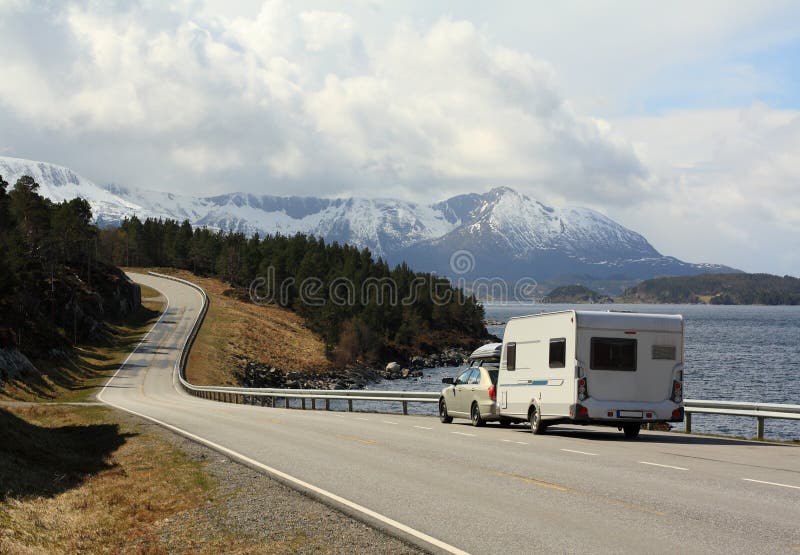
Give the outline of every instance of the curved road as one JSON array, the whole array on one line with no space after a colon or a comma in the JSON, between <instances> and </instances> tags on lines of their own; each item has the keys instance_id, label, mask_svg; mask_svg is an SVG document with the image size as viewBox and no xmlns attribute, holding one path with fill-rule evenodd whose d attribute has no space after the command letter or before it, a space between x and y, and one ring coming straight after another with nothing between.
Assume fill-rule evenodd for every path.
<instances>
[{"instance_id":1,"label":"curved road","mask_svg":"<svg viewBox=\"0 0 800 555\"><path fill-rule=\"evenodd\" d=\"M357 505L409 528L405 531L418 538L435 538L443 550L479 553L580 552L719 553L800 552L800 447L643 431L639 441L624 441L616 430L562 426L535 438L525 428L471 427L468 423L444 425L429 417L276 409L218 403L189 396L176 387L173 369L179 350L201 308L201 295L186 285L149 275L131 274L132 279L161 291L169 299L169 307L147 337L98 396L103 402L150 418L211 443L250 464L274 469L340 497L339 504Z\"/></svg>"}]
</instances>

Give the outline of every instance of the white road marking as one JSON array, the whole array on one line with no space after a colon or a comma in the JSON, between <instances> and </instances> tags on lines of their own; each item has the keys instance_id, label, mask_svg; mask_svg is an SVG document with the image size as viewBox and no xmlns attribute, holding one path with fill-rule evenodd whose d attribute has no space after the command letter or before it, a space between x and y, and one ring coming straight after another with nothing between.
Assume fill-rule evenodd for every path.
<instances>
[{"instance_id":1,"label":"white road marking","mask_svg":"<svg viewBox=\"0 0 800 555\"><path fill-rule=\"evenodd\" d=\"M345 416L343 415L336 414L332 414L332 416L340 418L345 418Z\"/></svg>"},{"instance_id":2,"label":"white road marking","mask_svg":"<svg viewBox=\"0 0 800 555\"><path fill-rule=\"evenodd\" d=\"M640 464L642 464L660 467L673 469L677 470L688 471L689 469L687 468L675 466L656 463L644 461L639 461Z\"/></svg>"},{"instance_id":3,"label":"white road marking","mask_svg":"<svg viewBox=\"0 0 800 555\"><path fill-rule=\"evenodd\" d=\"M788 488L795 489L799 489L800 491L800 486L791 485L771 482L752 479L746 478L742 478L742 480L750 482L758 483Z\"/></svg>"},{"instance_id":4,"label":"white road marking","mask_svg":"<svg viewBox=\"0 0 800 555\"><path fill-rule=\"evenodd\" d=\"M433 428L422 426L415 425L412 427L419 429L430 430L434 429Z\"/></svg>"},{"instance_id":5,"label":"white road marking","mask_svg":"<svg viewBox=\"0 0 800 555\"><path fill-rule=\"evenodd\" d=\"M383 423L388 424L394 425L398 425L398 423L397 422L389 421L382 421Z\"/></svg>"},{"instance_id":6,"label":"white road marking","mask_svg":"<svg viewBox=\"0 0 800 555\"><path fill-rule=\"evenodd\" d=\"M453 431L455 432L451 432L451 433L459 435L466 436L474 437L474 434L465 433L461 432Z\"/></svg>"},{"instance_id":7,"label":"white road marking","mask_svg":"<svg viewBox=\"0 0 800 555\"><path fill-rule=\"evenodd\" d=\"M519 441L515 441L514 443L522 445L528 445L528 443Z\"/></svg>"},{"instance_id":8,"label":"white road marking","mask_svg":"<svg viewBox=\"0 0 800 555\"><path fill-rule=\"evenodd\" d=\"M366 418L357 417L356 420L365 421L370 421L368 420L370 419Z\"/></svg>"},{"instance_id":9,"label":"white road marking","mask_svg":"<svg viewBox=\"0 0 800 555\"><path fill-rule=\"evenodd\" d=\"M594 453L587 452L569 449L567 449L561 448L563 449L559 449L562 451L579 454L594 456L598 456L598 454Z\"/></svg>"},{"instance_id":10,"label":"white road marking","mask_svg":"<svg viewBox=\"0 0 800 555\"><path fill-rule=\"evenodd\" d=\"M511 440L505 439L503 439L500 441L510 443L515 443Z\"/></svg>"}]
</instances>

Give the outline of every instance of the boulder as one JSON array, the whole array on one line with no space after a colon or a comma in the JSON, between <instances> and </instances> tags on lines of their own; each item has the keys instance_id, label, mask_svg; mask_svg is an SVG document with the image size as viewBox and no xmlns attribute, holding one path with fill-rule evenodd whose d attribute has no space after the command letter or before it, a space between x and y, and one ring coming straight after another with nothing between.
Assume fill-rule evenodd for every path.
<instances>
[{"instance_id":1,"label":"boulder","mask_svg":"<svg viewBox=\"0 0 800 555\"><path fill-rule=\"evenodd\" d=\"M401 366L399 363L395 362L391 362L386 365L385 371L389 373L394 374L400 371L401 370Z\"/></svg>"}]
</instances>

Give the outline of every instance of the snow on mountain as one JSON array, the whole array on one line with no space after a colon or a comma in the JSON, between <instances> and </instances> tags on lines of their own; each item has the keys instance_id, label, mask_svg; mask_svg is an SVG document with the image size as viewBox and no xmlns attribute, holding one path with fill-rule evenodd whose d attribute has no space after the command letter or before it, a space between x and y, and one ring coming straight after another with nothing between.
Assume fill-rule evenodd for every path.
<instances>
[{"instance_id":1,"label":"snow on mountain","mask_svg":"<svg viewBox=\"0 0 800 555\"><path fill-rule=\"evenodd\" d=\"M41 195L55 202L81 197L89 202L96 219L99 223L121 221L125 216L142 212L141 207L116 195L112 192L98 186L89 180L80 176L68 168L53 164L8 157L0 157L0 174L12 187L20 177L27 175L33 178L40 187L39 191Z\"/></svg>"},{"instance_id":2,"label":"snow on mountain","mask_svg":"<svg viewBox=\"0 0 800 555\"><path fill-rule=\"evenodd\" d=\"M140 190L111 185L100 187L67 168L42 162L0 157L0 173L12 186L21 175L31 175L40 185L40 193L56 202L80 196L88 200L99 225L112 226L131 216L189 220L192 225L251 234L283 234L308 233L333 241L364 247L393 263L405 260L415 269L453 275L449 257L457 250L469 250L477 263L463 277L497 276L506 279L525 278L573 280L580 276L603 280L631 280L657 276L726 271L731 269L709 264L695 265L662 255L641 235L588 208L548 206L506 187L499 187L483 194L466 194L428 205L392 199L289 197L236 193L203 197Z\"/></svg>"}]
</instances>

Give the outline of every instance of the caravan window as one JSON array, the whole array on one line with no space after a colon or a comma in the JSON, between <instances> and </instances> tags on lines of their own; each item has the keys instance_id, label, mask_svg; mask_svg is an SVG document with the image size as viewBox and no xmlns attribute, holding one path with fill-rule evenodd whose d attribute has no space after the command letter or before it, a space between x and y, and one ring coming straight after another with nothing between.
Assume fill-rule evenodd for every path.
<instances>
[{"instance_id":1,"label":"caravan window","mask_svg":"<svg viewBox=\"0 0 800 555\"><path fill-rule=\"evenodd\" d=\"M637 339L601 338L593 337L591 341L590 365L593 370L635 371L637 362Z\"/></svg>"},{"instance_id":2,"label":"caravan window","mask_svg":"<svg viewBox=\"0 0 800 555\"><path fill-rule=\"evenodd\" d=\"M516 343L508 343L506 346L506 358L507 370L511 371L515 371L516 361Z\"/></svg>"},{"instance_id":3,"label":"caravan window","mask_svg":"<svg viewBox=\"0 0 800 555\"><path fill-rule=\"evenodd\" d=\"M549 368L564 368L566 361L566 338L562 338L558 339L550 339L549 356Z\"/></svg>"}]
</instances>

